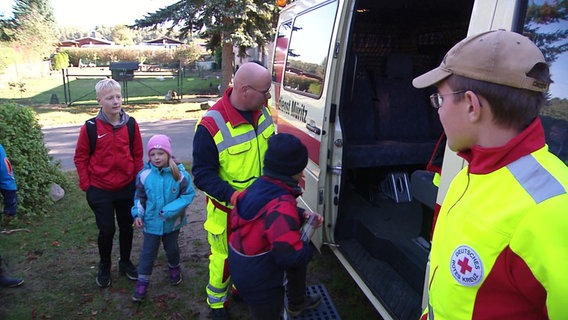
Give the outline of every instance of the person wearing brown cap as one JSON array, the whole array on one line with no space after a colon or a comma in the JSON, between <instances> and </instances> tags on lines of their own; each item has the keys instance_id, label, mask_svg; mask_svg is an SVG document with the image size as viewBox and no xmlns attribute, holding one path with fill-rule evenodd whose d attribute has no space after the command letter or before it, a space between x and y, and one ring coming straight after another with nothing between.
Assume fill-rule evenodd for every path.
<instances>
[{"instance_id":1,"label":"person wearing brown cap","mask_svg":"<svg viewBox=\"0 0 568 320\"><path fill-rule=\"evenodd\" d=\"M303 223L313 217L312 228L319 228L323 222L323 217L316 213L306 211L298 207L296 198L302 194L298 184L308 161L308 152L304 144L293 135L282 133L270 137L264 160L264 174L238 196L235 207L231 213L231 230L229 242L229 267L234 282L241 296L248 305L252 320L280 320L285 298L284 279L287 278L288 315L295 318L305 310L319 307L321 295L306 295L306 278L307 266L312 256L309 236L302 237L303 231L301 227Z\"/></svg>"},{"instance_id":2,"label":"person wearing brown cap","mask_svg":"<svg viewBox=\"0 0 568 320\"><path fill-rule=\"evenodd\" d=\"M538 115L546 100L546 94L551 81L548 66L542 53L537 46L526 37L510 31L495 30L468 37L451 48L438 67L414 79L413 84L417 89L435 85L439 92L431 95L431 103L437 110L446 135L448 147L467 161L468 165L459 172L450 184L435 226L430 257L428 305L421 319L567 319L568 282L565 276L568 269L568 237L564 236L568 228L568 167L548 150L542 125Z\"/></svg>"}]
</instances>

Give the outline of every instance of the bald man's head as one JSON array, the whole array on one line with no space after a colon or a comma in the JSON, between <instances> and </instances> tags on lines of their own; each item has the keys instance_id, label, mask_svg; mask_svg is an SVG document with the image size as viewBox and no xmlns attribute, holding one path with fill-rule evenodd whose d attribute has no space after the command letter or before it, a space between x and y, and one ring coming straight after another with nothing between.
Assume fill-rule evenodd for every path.
<instances>
[{"instance_id":1,"label":"bald man's head","mask_svg":"<svg viewBox=\"0 0 568 320\"><path fill-rule=\"evenodd\" d=\"M234 79L234 83L242 83L247 84L247 82L256 78L261 77L269 71L263 66L255 62L247 62L240 66L235 74Z\"/></svg>"},{"instance_id":2,"label":"bald man's head","mask_svg":"<svg viewBox=\"0 0 568 320\"><path fill-rule=\"evenodd\" d=\"M233 90L230 97L230 100L233 106L239 110L246 111L258 110L263 107L270 96L269 90L271 85L271 75L267 68L256 62L247 62L240 66L235 75L233 81Z\"/></svg>"}]
</instances>

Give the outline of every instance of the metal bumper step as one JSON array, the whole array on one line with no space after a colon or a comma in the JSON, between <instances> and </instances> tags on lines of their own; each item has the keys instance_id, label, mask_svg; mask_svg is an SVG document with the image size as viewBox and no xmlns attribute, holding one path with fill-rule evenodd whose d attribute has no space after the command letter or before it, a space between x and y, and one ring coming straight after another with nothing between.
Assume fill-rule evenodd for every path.
<instances>
[{"instance_id":1,"label":"metal bumper step","mask_svg":"<svg viewBox=\"0 0 568 320\"><path fill-rule=\"evenodd\" d=\"M328 292L323 284L319 284L317 285L307 286L306 289L307 294L319 294L322 298L320 305L315 309L306 310L299 315L295 317L289 317L284 307L284 311L283 320L339 320L341 319L336 309ZM285 297L285 306L287 307L288 303L287 299Z\"/></svg>"}]
</instances>

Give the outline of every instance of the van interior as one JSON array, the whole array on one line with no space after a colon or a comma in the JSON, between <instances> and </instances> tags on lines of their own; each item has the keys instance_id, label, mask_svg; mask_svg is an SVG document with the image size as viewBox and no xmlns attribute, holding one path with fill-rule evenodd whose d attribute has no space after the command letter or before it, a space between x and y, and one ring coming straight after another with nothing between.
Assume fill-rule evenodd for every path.
<instances>
[{"instance_id":1,"label":"van interior","mask_svg":"<svg viewBox=\"0 0 568 320\"><path fill-rule=\"evenodd\" d=\"M343 159L342 182L335 235L335 240L343 254L395 319L418 319L420 315L425 271L429 250L436 193L436 188L432 183L433 172L425 170L434 152L443 150L442 128L436 110L431 107L429 95L435 92L435 88L417 90L410 84L413 78L439 65L444 55L453 45L466 36L473 5L473 0L453 0L431 1L408 0L390 1L361 0L356 5L351 22L346 61L339 112L343 135Z\"/></svg>"}]
</instances>

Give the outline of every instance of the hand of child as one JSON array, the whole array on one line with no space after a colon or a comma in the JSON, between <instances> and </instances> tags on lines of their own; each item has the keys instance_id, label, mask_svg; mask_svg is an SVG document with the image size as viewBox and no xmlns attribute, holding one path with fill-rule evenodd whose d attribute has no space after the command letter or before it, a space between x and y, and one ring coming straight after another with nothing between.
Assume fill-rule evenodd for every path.
<instances>
[{"instance_id":1,"label":"hand of child","mask_svg":"<svg viewBox=\"0 0 568 320\"><path fill-rule=\"evenodd\" d=\"M144 224L143 223L142 219L140 217L136 217L134 221L134 225L138 228L142 228Z\"/></svg>"},{"instance_id":2,"label":"hand of child","mask_svg":"<svg viewBox=\"0 0 568 320\"><path fill-rule=\"evenodd\" d=\"M305 221L308 221L311 215L315 215L312 225L315 229L320 228L323 224L324 219L323 216L315 212L311 212L307 211L305 213Z\"/></svg>"}]
</instances>

